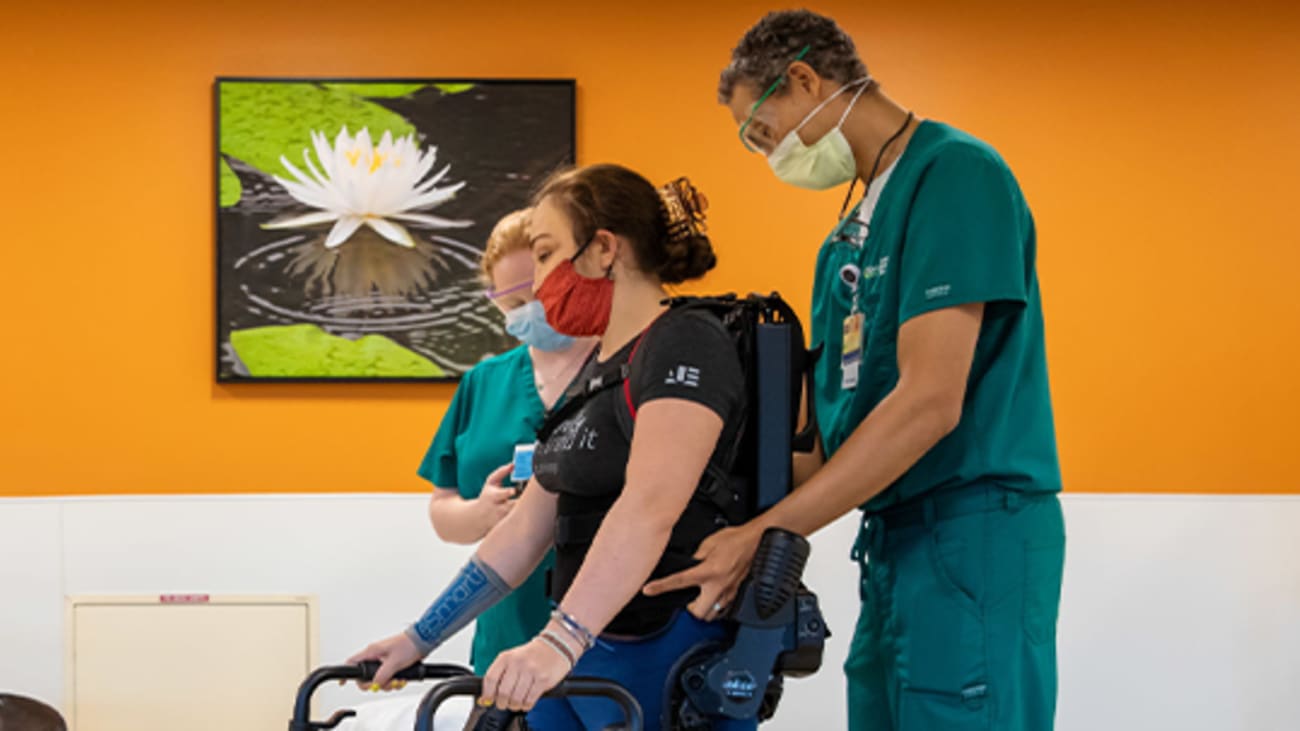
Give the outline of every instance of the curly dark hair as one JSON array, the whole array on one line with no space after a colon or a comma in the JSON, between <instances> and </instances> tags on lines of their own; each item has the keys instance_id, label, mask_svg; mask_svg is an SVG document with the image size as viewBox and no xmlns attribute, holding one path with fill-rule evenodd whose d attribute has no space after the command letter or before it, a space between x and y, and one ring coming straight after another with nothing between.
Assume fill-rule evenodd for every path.
<instances>
[{"instance_id":1,"label":"curly dark hair","mask_svg":"<svg viewBox=\"0 0 1300 731\"><path fill-rule=\"evenodd\" d=\"M842 84L867 76L867 67L859 57L854 42L831 18L806 10L790 10L770 12L746 32L732 52L731 62L721 73L718 91L719 102L729 104L739 81L750 82L760 93L785 74L789 65L806 45L810 49L802 60L821 76Z\"/></svg>"}]
</instances>

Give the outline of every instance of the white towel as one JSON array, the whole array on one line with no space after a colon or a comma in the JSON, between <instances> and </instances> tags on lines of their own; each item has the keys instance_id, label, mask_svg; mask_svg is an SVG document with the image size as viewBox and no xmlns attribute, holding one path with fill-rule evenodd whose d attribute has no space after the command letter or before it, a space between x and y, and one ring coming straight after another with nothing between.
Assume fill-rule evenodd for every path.
<instances>
[{"instance_id":1,"label":"white towel","mask_svg":"<svg viewBox=\"0 0 1300 731\"><path fill-rule=\"evenodd\" d=\"M409 731L414 727L417 708L421 699L421 695L405 695L392 698L368 702L351 706L358 714L338 726L338 731ZM472 699L468 697L457 697L449 700L441 706L435 719L434 731L462 731L472 708Z\"/></svg>"}]
</instances>

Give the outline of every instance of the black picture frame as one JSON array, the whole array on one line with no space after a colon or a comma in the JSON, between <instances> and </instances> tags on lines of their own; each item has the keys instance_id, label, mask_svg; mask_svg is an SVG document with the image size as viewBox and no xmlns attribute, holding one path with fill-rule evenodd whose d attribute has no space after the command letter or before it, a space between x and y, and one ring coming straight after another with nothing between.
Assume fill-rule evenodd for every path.
<instances>
[{"instance_id":1,"label":"black picture frame","mask_svg":"<svg viewBox=\"0 0 1300 731\"><path fill-rule=\"evenodd\" d=\"M568 148L553 155L555 159L529 175L528 194L550 170L575 165L577 158L577 86L575 78L478 78L470 77L218 76L213 79L213 142L212 197L214 213L214 269L215 273L213 351L214 376L217 384L290 383L456 383L473 362L462 363L463 368L448 368L446 375L426 376L333 376L321 375L259 376L238 372L236 359L232 363L233 349L227 339L231 328L223 325L229 321L227 289L230 285L229 252L223 249L223 208L220 201L223 160L229 165L230 158L222 152L222 85L243 83L312 85L322 87L326 85L385 84L440 86L472 85L472 91L488 91L514 87L525 87L554 93L563 102L547 104L550 111L561 110L563 118L555 121L565 128L563 138ZM474 222L474 243L480 249L496 219ZM513 189L517 201L496 207L508 210L525 202L527 197L518 195L520 187ZM481 354L485 356L513 347L512 341L508 346ZM484 126L500 125L501 120L494 119ZM455 175L457 163L453 162L451 175ZM439 145L439 140L430 139L430 145ZM391 105L391 100L376 102Z\"/></svg>"}]
</instances>

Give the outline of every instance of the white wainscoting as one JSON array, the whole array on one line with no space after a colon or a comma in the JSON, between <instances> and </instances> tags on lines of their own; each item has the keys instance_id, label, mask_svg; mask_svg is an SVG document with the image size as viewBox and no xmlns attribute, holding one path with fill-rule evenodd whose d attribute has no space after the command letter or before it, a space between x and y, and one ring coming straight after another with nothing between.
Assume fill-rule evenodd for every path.
<instances>
[{"instance_id":1,"label":"white wainscoting","mask_svg":"<svg viewBox=\"0 0 1300 731\"><path fill-rule=\"evenodd\" d=\"M1296 731L1300 722L1300 496L1092 495L1065 496L1069 549L1060 629L1061 689L1057 728L1063 731ZM310 594L319 597L321 661L339 662L371 640L399 629L415 616L470 555L466 548L441 544L427 525L423 495L329 495L173 496L0 500L0 689L33 695L61 707L64 702L63 597L80 594ZM846 559L856 526L847 518L817 536L807 582L819 592L835 636L828 648L826 668L813 678L789 682L782 712L769 729L844 728L843 689L839 670L857 611L855 567ZM319 693L325 709L366 700L353 689L330 686ZM438 659L465 661L469 637L461 636L437 654ZM139 703L148 703L149 684L141 683ZM286 721L293 698L285 698Z\"/></svg>"}]
</instances>

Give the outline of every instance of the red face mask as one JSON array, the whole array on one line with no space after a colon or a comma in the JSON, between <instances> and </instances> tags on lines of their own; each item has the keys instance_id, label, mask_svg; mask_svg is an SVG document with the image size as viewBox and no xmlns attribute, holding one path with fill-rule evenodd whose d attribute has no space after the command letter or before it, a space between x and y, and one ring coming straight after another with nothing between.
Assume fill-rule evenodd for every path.
<instances>
[{"instance_id":1,"label":"red face mask","mask_svg":"<svg viewBox=\"0 0 1300 731\"><path fill-rule=\"evenodd\" d=\"M608 325L612 306L613 281L607 276L592 278L583 276L575 270L573 263L587 248L591 241L579 248L573 257L560 263L543 281L534 295L542 302L548 324L559 333L575 337L597 336L603 334Z\"/></svg>"}]
</instances>

